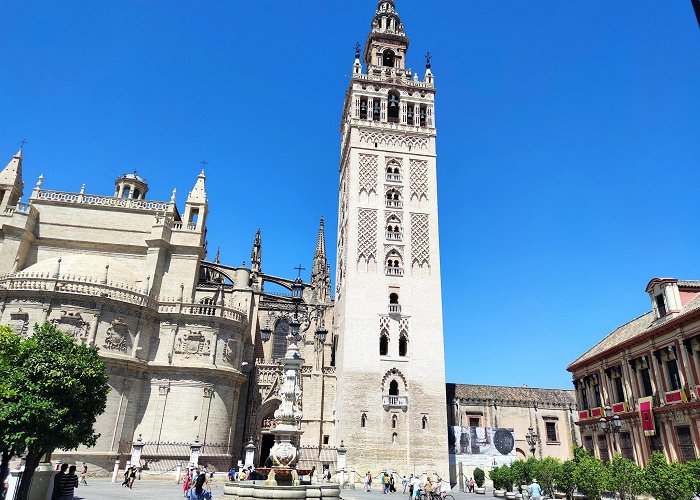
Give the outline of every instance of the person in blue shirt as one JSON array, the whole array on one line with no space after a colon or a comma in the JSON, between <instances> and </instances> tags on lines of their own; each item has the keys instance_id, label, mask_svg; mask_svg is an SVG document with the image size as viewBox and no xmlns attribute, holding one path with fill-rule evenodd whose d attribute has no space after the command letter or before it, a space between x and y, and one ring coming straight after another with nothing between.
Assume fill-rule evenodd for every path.
<instances>
[{"instance_id":1,"label":"person in blue shirt","mask_svg":"<svg viewBox=\"0 0 700 500\"><path fill-rule=\"evenodd\" d=\"M540 499L542 494L542 490L536 479L533 479L531 484L529 488L530 492L530 498L534 500L539 499Z\"/></svg>"}]
</instances>

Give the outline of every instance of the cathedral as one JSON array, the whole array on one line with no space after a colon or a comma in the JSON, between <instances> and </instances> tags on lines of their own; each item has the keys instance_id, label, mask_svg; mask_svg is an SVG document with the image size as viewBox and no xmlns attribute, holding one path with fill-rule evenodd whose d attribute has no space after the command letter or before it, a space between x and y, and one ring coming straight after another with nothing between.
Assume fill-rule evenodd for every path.
<instances>
[{"instance_id":1,"label":"cathedral","mask_svg":"<svg viewBox=\"0 0 700 500\"><path fill-rule=\"evenodd\" d=\"M406 472L431 470L447 477L448 457L437 208L434 83L428 58L424 75L413 74L407 65L409 41L393 0L380 0L363 50L358 45L342 112L339 175L337 263L334 294L321 219L308 284L299 278L274 276L264 273L262 232L254 235L249 265L233 266L209 257L206 238L209 207L204 170L197 176L183 206L175 191L158 201L151 198L147 181L136 172L119 175L112 190L96 193L55 191L41 175L30 190L24 185L22 149L14 155L0 174L0 321L22 336L30 335L34 324L48 321L78 341L99 347L110 377L107 411L97 419L96 430L101 435L95 447L53 454L57 459L85 461L97 470L110 471L116 459L127 462L135 442L143 446L139 463L145 470L166 472L189 460L192 444L202 448L198 463L221 471L243 459L247 448L254 449L254 464L265 464L272 444L283 357L291 331L300 334L302 410L299 466L336 469L338 445L348 448L347 467L360 471L381 467ZM290 293L266 292L267 283L282 286Z\"/></svg>"}]
</instances>

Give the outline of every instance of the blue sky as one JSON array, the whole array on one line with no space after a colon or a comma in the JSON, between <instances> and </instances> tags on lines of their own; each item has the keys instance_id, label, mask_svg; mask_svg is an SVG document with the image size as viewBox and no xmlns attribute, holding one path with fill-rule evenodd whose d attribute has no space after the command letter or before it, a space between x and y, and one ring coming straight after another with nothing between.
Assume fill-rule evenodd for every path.
<instances>
[{"instance_id":1,"label":"blue sky","mask_svg":"<svg viewBox=\"0 0 700 500\"><path fill-rule=\"evenodd\" d=\"M437 88L438 162L447 379L452 382L559 387L571 387L565 366L615 327L649 309L644 287L653 276L700 278L696 202L700 156L700 31L688 0L495 1L489 0L432 1L396 0L411 43L407 61L413 69L423 71L423 53L431 51ZM335 248L340 116L356 41L364 42L376 4L375 0L290 2L143 0L112 2L6 0L0 8L4 22L0 46L3 76L0 82L0 153L8 160L25 137L25 193L43 172L47 189L78 191L84 181L90 193L111 194L116 175L136 169L150 181L150 199L167 200L175 186L181 208L203 160L207 160L210 250L221 246L223 260L235 266L248 259L255 229L263 229L263 270L290 277L299 261L310 267L319 217L325 215L329 250Z\"/></svg>"}]
</instances>

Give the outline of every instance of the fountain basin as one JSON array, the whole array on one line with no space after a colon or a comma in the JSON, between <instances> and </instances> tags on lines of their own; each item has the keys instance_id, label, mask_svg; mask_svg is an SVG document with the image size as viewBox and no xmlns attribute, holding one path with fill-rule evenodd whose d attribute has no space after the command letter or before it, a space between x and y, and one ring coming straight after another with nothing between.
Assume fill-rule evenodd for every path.
<instances>
[{"instance_id":1,"label":"fountain basin","mask_svg":"<svg viewBox=\"0 0 700 500\"><path fill-rule=\"evenodd\" d=\"M231 500L268 499L272 500L281 499L340 499L340 486L336 484L316 484L296 486L269 486L265 485L260 482L227 482L224 486L224 499Z\"/></svg>"}]
</instances>

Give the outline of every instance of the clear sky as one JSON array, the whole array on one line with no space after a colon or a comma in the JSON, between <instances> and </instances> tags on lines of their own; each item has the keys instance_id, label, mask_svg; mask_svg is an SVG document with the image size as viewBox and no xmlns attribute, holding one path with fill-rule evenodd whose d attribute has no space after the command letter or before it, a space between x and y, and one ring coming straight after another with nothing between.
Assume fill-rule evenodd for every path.
<instances>
[{"instance_id":1,"label":"clear sky","mask_svg":"<svg viewBox=\"0 0 700 500\"><path fill-rule=\"evenodd\" d=\"M437 91L439 203L447 380L453 382L571 388L566 365L614 328L651 308L644 287L652 276L700 279L699 229L696 215L700 160L700 32L689 0L430 0L396 0L411 43L407 62L422 74L426 50L432 52ZM205 159L210 210L208 239L211 255L221 245L222 259L233 266L248 260L255 229L263 229L263 271L291 277L298 262L311 266L319 216L326 216L328 247L334 264L339 150L339 123L356 41L365 42L376 0L282 2L150 0L100 2L5 0L0 8L3 21L0 39L0 154L6 164L24 137L26 195L42 172L46 189L78 191L84 181L90 193L111 195L116 175L135 169L150 181L150 199L167 200L175 186L180 209Z\"/></svg>"}]
</instances>

